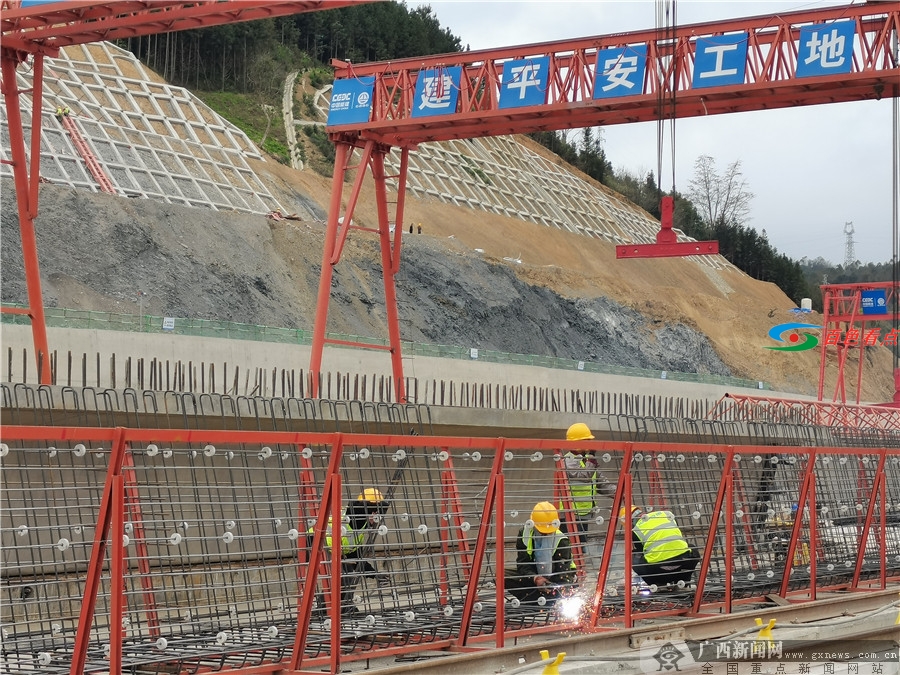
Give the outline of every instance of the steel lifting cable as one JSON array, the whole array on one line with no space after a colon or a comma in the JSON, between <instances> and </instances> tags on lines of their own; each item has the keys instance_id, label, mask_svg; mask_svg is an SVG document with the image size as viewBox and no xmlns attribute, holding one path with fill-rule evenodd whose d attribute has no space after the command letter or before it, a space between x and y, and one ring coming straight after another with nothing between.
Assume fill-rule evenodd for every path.
<instances>
[{"instance_id":1,"label":"steel lifting cable","mask_svg":"<svg viewBox=\"0 0 900 675\"><path fill-rule=\"evenodd\" d=\"M675 132L677 77L677 47L675 31L676 25L676 0L657 0L656 6L657 12L656 20L657 38L657 65L658 71L657 80L657 189L659 201L663 195L662 181L663 163L663 150L665 142L665 122L667 115L670 119L670 124L672 187L672 196L675 197ZM671 46L671 54L667 63L663 56L663 49Z\"/></svg>"}]
</instances>

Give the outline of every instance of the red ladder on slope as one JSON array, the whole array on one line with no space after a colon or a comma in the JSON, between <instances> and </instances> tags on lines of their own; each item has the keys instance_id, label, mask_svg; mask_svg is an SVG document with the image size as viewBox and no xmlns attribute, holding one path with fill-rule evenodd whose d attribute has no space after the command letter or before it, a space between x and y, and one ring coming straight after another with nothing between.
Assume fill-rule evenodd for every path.
<instances>
[{"instance_id":1,"label":"red ladder on slope","mask_svg":"<svg viewBox=\"0 0 900 675\"><path fill-rule=\"evenodd\" d=\"M89 171L95 180L99 185L101 190L110 194L117 194L117 190L111 180L105 173L96 157L91 150L86 141L78 129L73 119L68 115L62 115L58 116L64 127L69 133L72 139L74 145L84 161Z\"/></svg>"}]
</instances>

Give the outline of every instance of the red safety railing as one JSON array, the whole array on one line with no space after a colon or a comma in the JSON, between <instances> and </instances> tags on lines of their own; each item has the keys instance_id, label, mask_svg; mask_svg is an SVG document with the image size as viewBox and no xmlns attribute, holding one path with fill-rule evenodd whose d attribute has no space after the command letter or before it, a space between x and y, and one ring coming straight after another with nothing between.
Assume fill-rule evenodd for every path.
<instances>
[{"instance_id":1,"label":"red safety railing","mask_svg":"<svg viewBox=\"0 0 900 675\"><path fill-rule=\"evenodd\" d=\"M596 499L585 536L578 535L562 456L576 444L547 440L291 432L4 426L0 445L4 549L2 618L4 672L124 672L136 669L271 672L283 668L339 671L343 662L428 650L501 647L516 636L629 627L646 618L732 611L772 593L801 603L825 589L883 589L900 577L900 448L859 448L710 445L595 441L577 443L596 457L599 472L617 487L612 497ZM580 578L556 603L524 600L515 585L517 538L537 501L560 503L560 520L570 535ZM700 561L688 583L661 588L637 577L618 510L632 504L671 512ZM371 493L377 489L384 505L362 529L355 520L354 501Z\"/></svg>"}]
</instances>

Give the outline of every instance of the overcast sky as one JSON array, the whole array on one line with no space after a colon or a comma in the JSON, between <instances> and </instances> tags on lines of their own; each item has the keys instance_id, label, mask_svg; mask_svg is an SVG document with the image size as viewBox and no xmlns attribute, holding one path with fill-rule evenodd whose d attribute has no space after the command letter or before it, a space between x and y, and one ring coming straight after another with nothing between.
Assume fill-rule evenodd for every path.
<instances>
[{"instance_id":1,"label":"overcast sky","mask_svg":"<svg viewBox=\"0 0 900 675\"><path fill-rule=\"evenodd\" d=\"M794 259L822 257L835 263L843 263L846 249L845 223L853 222L855 257L863 262L887 262L891 259L893 180L892 173L892 100L810 106L787 109L679 119L675 125L675 188L686 193L699 155L713 156L720 172L735 161L740 161L748 189L754 194L748 225L767 232L771 244ZM651 0L501 1L431 0L427 2L407 2L407 6L430 5L441 23L473 50L656 28L656 3ZM642 175L657 168L656 122L606 126L603 131L605 153L614 166ZM779 0L747 2L680 0L677 5L678 25L844 4L848 2L786 2ZM671 189L671 147L666 124L662 188Z\"/></svg>"}]
</instances>

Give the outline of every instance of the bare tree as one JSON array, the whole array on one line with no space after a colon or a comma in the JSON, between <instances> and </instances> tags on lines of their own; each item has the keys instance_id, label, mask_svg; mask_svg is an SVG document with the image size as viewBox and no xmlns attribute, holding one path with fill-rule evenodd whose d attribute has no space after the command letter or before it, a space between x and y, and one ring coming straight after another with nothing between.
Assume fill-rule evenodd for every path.
<instances>
[{"instance_id":1,"label":"bare tree","mask_svg":"<svg viewBox=\"0 0 900 675\"><path fill-rule=\"evenodd\" d=\"M714 158L704 155L697 158L695 165L695 173L689 184L688 195L706 225L711 227L717 224L742 225L749 219L750 203L754 195L748 189L741 170L741 162L738 160L729 165L722 175L717 172Z\"/></svg>"}]
</instances>

